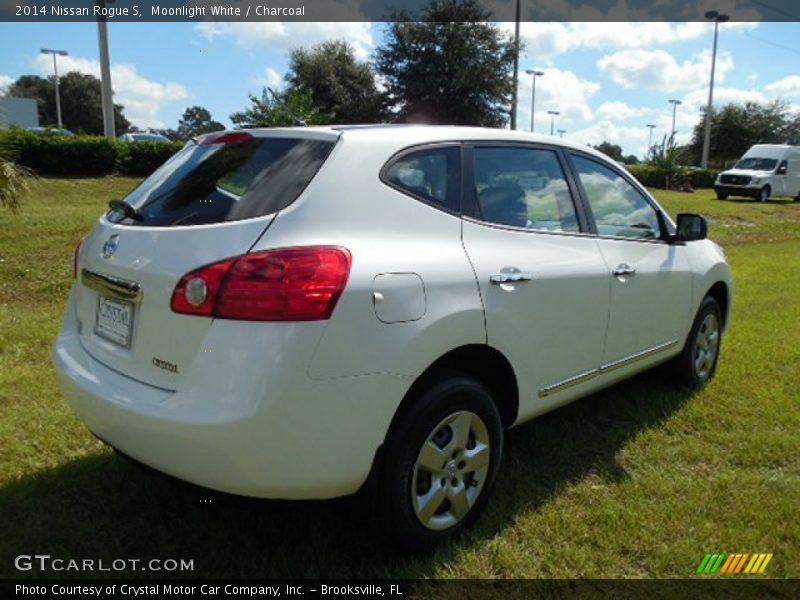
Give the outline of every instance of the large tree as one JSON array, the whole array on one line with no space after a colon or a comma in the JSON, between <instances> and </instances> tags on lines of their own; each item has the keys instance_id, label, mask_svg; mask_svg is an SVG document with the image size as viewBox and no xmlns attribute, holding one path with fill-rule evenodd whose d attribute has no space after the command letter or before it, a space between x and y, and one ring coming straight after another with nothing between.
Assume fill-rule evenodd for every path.
<instances>
[{"instance_id":1,"label":"large tree","mask_svg":"<svg viewBox=\"0 0 800 600\"><path fill-rule=\"evenodd\" d=\"M201 106L193 106L187 108L179 121L176 135L178 139L187 140L203 134L224 130L225 128L223 124L212 119L211 113L205 108Z\"/></svg>"},{"instance_id":2,"label":"large tree","mask_svg":"<svg viewBox=\"0 0 800 600\"><path fill-rule=\"evenodd\" d=\"M59 78L59 87L63 127L76 133L103 134L101 89L100 80L92 75L75 72L70 72ZM23 75L9 89L9 96L32 98L37 101L40 124L44 126L57 126L54 81L53 77L44 78L33 75ZM123 106L115 103L114 108L115 129L118 135L125 132L130 128L130 123L123 114Z\"/></svg>"},{"instance_id":3,"label":"large tree","mask_svg":"<svg viewBox=\"0 0 800 600\"><path fill-rule=\"evenodd\" d=\"M394 13L383 44L376 50L375 69L384 80L390 105L397 113L397 121L476 125L499 127L507 123L513 87L512 75L514 52L513 40L488 21L491 15L475 0L433 0L419 15L412 15L404 11Z\"/></svg>"},{"instance_id":4,"label":"large tree","mask_svg":"<svg viewBox=\"0 0 800 600\"><path fill-rule=\"evenodd\" d=\"M357 60L352 46L345 41L331 40L315 45L311 49L297 48L291 52L289 70L286 79L291 87L308 91L313 102L331 123L368 123L381 121L384 115L384 99L375 82L375 76L369 64Z\"/></svg>"},{"instance_id":5,"label":"large tree","mask_svg":"<svg viewBox=\"0 0 800 600\"><path fill-rule=\"evenodd\" d=\"M709 155L711 163L717 166L724 166L741 157L750 146L760 143L769 144L796 143L800 142L800 117L791 115L788 105L784 101L777 100L767 104L748 102L744 104L728 104L712 113L711 126L712 132ZM694 129L690 149L692 162L700 162L705 132L705 109Z\"/></svg>"},{"instance_id":6,"label":"large tree","mask_svg":"<svg viewBox=\"0 0 800 600\"><path fill-rule=\"evenodd\" d=\"M229 118L236 128L277 127L299 125L303 123L309 125L325 124L327 121L314 104L309 93L298 88L291 88L283 92L274 94L265 88L260 97L249 95L250 105L243 111L231 114Z\"/></svg>"}]
</instances>

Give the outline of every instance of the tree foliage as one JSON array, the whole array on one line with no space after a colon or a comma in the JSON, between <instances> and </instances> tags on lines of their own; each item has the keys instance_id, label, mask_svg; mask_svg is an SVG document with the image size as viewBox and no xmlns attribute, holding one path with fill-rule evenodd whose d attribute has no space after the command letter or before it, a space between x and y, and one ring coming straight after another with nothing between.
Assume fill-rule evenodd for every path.
<instances>
[{"instance_id":1,"label":"tree foliage","mask_svg":"<svg viewBox=\"0 0 800 600\"><path fill-rule=\"evenodd\" d=\"M593 148L605 154L611 158L616 161L623 162L623 151L621 146L605 141L597 145L593 146Z\"/></svg>"},{"instance_id":2,"label":"tree foliage","mask_svg":"<svg viewBox=\"0 0 800 600\"><path fill-rule=\"evenodd\" d=\"M100 80L92 75L75 72L70 72L59 78L59 88L63 127L76 133L103 134L102 101ZM57 116L55 98L54 77L43 78L33 75L24 75L17 79L10 87L8 92L10 96L36 99L40 124L44 126L57 126ZM117 134L125 133L131 125L123 113L123 106L115 103L114 108L115 129Z\"/></svg>"},{"instance_id":3,"label":"tree foliage","mask_svg":"<svg viewBox=\"0 0 800 600\"><path fill-rule=\"evenodd\" d=\"M396 12L391 19L384 44L376 50L375 65L378 73L384 80L389 104L397 113L397 119L403 121L500 127L507 123L513 86L512 73L515 46L513 40L504 34L493 24L489 23L490 15L476 0L434 0L417 16L404 11Z\"/></svg>"},{"instance_id":4,"label":"tree foliage","mask_svg":"<svg viewBox=\"0 0 800 600\"><path fill-rule=\"evenodd\" d=\"M310 94L304 90L293 88L273 95L268 89L264 88L260 97L249 95L250 106L243 111L231 114L230 119L236 128L273 127L280 127L297 125L302 122L308 125L326 124L325 117L314 104Z\"/></svg>"},{"instance_id":5,"label":"tree foliage","mask_svg":"<svg viewBox=\"0 0 800 600\"><path fill-rule=\"evenodd\" d=\"M224 130L225 128L223 124L212 119L211 113L205 108L201 106L193 106L186 109L179 121L176 134L178 139L187 140L203 134Z\"/></svg>"},{"instance_id":6,"label":"tree foliage","mask_svg":"<svg viewBox=\"0 0 800 600\"><path fill-rule=\"evenodd\" d=\"M310 49L298 48L291 52L289 70L286 78L291 88L299 89L308 92L313 103L329 123L369 123L382 121L384 114L384 99L375 82L375 76L369 64L357 60L352 46L344 40L329 40L316 45Z\"/></svg>"},{"instance_id":7,"label":"tree foliage","mask_svg":"<svg viewBox=\"0 0 800 600\"><path fill-rule=\"evenodd\" d=\"M711 122L712 134L709 155L710 163L720 166L728 164L742 156L750 146L761 143L766 144L800 143L800 115L792 116L786 103L779 100L766 104L750 102L742 104L731 103L713 112ZM690 149L692 162L700 162L705 132L706 114L704 109L702 115L694 129Z\"/></svg>"}]
</instances>

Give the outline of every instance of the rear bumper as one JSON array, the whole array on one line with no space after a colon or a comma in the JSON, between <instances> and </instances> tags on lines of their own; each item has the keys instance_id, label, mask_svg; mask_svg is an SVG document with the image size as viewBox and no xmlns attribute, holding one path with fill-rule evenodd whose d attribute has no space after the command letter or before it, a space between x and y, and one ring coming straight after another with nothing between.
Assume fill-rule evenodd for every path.
<instances>
[{"instance_id":1,"label":"rear bumper","mask_svg":"<svg viewBox=\"0 0 800 600\"><path fill-rule=\"evenodd\" d=\"M732 196L741 196L757 198L762 187L750 187L719 184L715 184L714 188L717 194L726 194Z\"/></svg>"},{"instance_id":2,"label":"rear bumper","mask_svg":"<svg viewBox=\"0 0 800 600\"><path fill-rule=\"evenodd\" d=\"M200 368L191 373L185 390L170 391L148 385L106 367L86 352L79 339L73 301L71 296L63 325L53 349L53 359L63 394L74 411L95 435L137 461L167 474L209 488L241 495L270 498L330 498L354 493L364 483L396 409L413 380L388 374L320 380L309 379L304 368L288 374L278 366L273 373L254 375L252 362L240 360L216 366L236 372L220 377L218 371ZM234 381L244 382L234 390L221 389ZM274 381L274 385L259 388L251 382Z\"/></svg>"}]
</instances>

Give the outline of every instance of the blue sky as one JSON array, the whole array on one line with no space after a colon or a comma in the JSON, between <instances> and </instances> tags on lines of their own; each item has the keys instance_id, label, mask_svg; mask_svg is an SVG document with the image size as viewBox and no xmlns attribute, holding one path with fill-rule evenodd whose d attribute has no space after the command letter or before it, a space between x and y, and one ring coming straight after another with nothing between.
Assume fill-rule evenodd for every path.
<instances>
[{"instance_id":1,"label":"blue sky","mask_svg":"<svg viewBox=\"0 0 800 600\"><path fill-rule=\"evenodd\" d=\"M701 23L524 23L521 32L527 48L521 59L521 71L532 67L546 72L536 83L536 132L550 133L549 109L560 111L554 127L566 130L566 137L593 144L605 140L622 145L625 152L643 155L648 139L647 123L655 124L654 142L671 129L671 98L681 100L676 121L679 142L687 141L700 109L707 99L713 25ZM265 84L281 86L290 48L335 38L348 39L361 58L368 58L383 34L384 25L372 23L110 23L109 28L115 102L125 105L128 118L139 127L175 127L185 107L197 104L207 107L216 119L229 126L228 115L247 106L247 93L258 93ZM800 112L800 23L726 23L721 27L715 93L716 102L784 99ZM75 70L97 73L97 32L95 23L1 23L0 32L0 88L24 73L51 74L52 60L37 53L42 46L67 50L71 55L60 60L60 71ZM520 74L518 127L527 129L530 124L531 76ZM511 32L513 24L498 25Z\"/></svg>"}]
</instances>

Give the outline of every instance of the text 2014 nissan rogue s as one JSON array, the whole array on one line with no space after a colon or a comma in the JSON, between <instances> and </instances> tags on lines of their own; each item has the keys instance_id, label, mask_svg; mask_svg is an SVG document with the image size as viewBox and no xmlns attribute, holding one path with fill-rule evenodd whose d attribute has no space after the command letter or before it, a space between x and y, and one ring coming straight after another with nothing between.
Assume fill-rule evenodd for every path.
<instances>
[{"instance_id":1,"label":"text 2014 nissan rogue s","mask_svg":"<svg viewBox=\"0 0 800 600\"><path fill-rule=\"evenodd\" d=\"M680 214L676 223L624 169L588 147L524 133L464 127L354 126L247 130L209 134L192 141L120 201L115 199L74 252L75 279L53 355L65 398L93 433L126 455L172 476L224 492L264 498L330 498L354 494L370 482L385 529L401 545L420 550L469 526L485 506L501 462L504 430L670 359L676 379L698 386L713 376L731 303L731 275L721 248L706 238L707 223L700 215Z\"/></svg>"}]
</instances>

